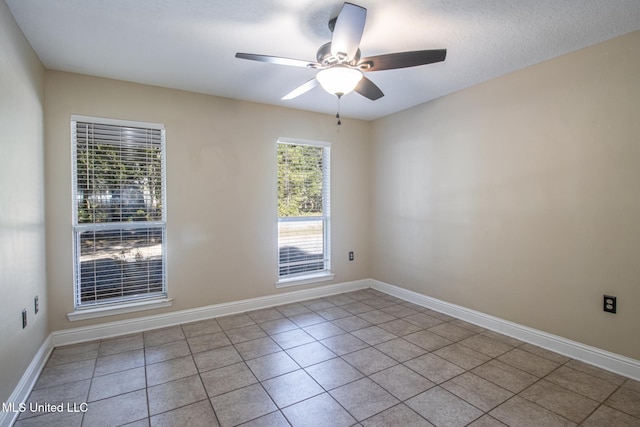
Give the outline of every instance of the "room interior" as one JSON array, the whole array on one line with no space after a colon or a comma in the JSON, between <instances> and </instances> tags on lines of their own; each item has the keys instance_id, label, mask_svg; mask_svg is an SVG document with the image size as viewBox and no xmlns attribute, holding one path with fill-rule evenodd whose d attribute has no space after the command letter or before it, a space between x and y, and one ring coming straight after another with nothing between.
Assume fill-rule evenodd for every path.
<instances>
[{"instance_id":1,"label":"room interior","mask_svg":"<svg viewBox=\"0 0 640 427\"><path fill-rule=\"evenodd\" d=\"M557 11L551 1L532 2L531 10L510 10L505 1L493 0L486 9L404 0L384 8L381 1L367 1L371 54L427 48L448 48L447 61L408 70L384 71L368 75L386 93L381 106L355 94L346 95L340 105L342 125L335 123L337 99L317 88L288 104L279 98L313 75L312 71L242 61L232 56L237 50L307 58L330 36L325 21L343 2L299 2L248 3L234 8L226 2L197 16L197 1L185 14L200 21L188 28L195 39L218 36L220 31L238 30L237 36L212 42L210 54L230 56L208 61L208 69L194 70L189 55L208 55L202 42L169 63L144 34L134 43L123 28L113 27L120 48L130 43L133 50L118 59L149 51L148 70L134 60L130 75L106 63L109 32L95 36L93 48L68 25L48 39L33 29L41 24L29 18L55 10L53 1L0 1L0 145L1 302L0 401L25 401L54 347L83 342L369 288L449 314L639 381L640 377L640 341L637 337L640 266L636 254L640 252L639 198L640 122L640 6L631 0L607 5L609 17L598 13L597 2L568 2ZM161 123L167 128L167 266L170 307L71 321L73 292L70 118L73 114ZM333 281L277 289L275 145L279 137L331 141ZM462 49L480 27L488 32L486 45L499 67L473 67L481 53ZM496 45L486 19L492 18L520 36ZM108 22L121 16L93 5L73 18L105 16ZM162 22L176 5L164 3L146 11ZM167 32L178 50L186 37L178 23ZM617 296L617 314L602 312L603 295ZM563 28L525 25L554 14ZM215 31L205 26L217 11L229 22L217 21ZM85 64L75 64L70 52L85 49ZM537 34L541 42L518 50L519 43ZM415 26L418 36L384 38L385 34L411 32ZM76 42L51 50L49 43L75 38ZM88 18L76 31L101 25ZM14 414L3 413L1 423L10 423ZM22 328L22 309L28 312L28 325ZM414 14L413 20L403 23L396 18ZM32 306L37 295L40 307L37 315ZM302 40L290 43L290 31ZM421 21L432 25L420 33ZM187 78L171 78L183 70ZM470 20L454 25L460 16Z\"/></svg>"}]
</instances>

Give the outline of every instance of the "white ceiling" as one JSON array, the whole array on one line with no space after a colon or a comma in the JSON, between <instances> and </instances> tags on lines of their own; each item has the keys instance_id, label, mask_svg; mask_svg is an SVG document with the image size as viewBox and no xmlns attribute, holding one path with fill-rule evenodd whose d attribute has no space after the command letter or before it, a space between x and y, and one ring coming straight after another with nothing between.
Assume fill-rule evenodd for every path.
<instances>
[{"instance_id":1,"label":"white ceiling","mask_svg":"<svg viewBox=\"0 0 640 427\"><path fill-rule=\"evenodd\" d=\"M316 74L314 70L235 59L235 52L243 52L315 60L316 50L332 37L326 22L338 13L343 2L339 0L5 0L22 30L46 68L104 77L331 114L336 114L337 100L319 87L293 100L282 101L281 97ZM367 19L361 47L363 57L400 51L442 48L448 49L446 62L406 69L374 72L366 74L386 95L374 102L354 93L344 96L341 107L342 116L370 120L390 114L542 61L640 29L640 0L351 0L367 9Z\"/></svg>"}]
</instances>

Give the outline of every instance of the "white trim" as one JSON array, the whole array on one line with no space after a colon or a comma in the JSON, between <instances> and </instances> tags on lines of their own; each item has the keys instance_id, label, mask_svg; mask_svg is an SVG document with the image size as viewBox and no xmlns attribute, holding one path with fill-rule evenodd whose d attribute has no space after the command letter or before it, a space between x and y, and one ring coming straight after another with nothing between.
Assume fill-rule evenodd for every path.
<instances>
[{"instance_id":1,"label":"white trim","mask_svg":"<svg viewBox=\"0 0 640 427\"><path fill-rule=\"evenodd\" d=\"M331 142L323 141L312 140L302 139L291 138L279 137L277 141L278 143L294 145L318 146L321 147L331 147Z\"/></svg>"},{"instance_id":2,"label":"white trim","mask_svg":"<svg viewBox=\"0 0 640 427\"><path fill-rule=\"evenodd\" d=\"M328 271L324 271L317 274L310 274L302 276L286 276L278 280L275 284L276 288L282 288L302 285L316 283L320 282L333 280L336 275Z\"/></svg>"},{"instance_id":3,"label":"white trim","mask_svg":"<svg viewBox=\"0 0 640 427\"><path fill-rule=\"evenodd\" d=\"M20 403L26 402L53 349L52 337L50 333L40 347L22 376L19 382L10 396L6 403L13 403L16 409ZM0 411L0 427L9 427L15 422L19 414L19 411L11 412L4 412Z\"/></svg>"},{"instance_id":4,"label":"white trim","mask_svg":"<svg viewBox=\"0 0 640 427\"><path fill-rule=\"evenodd\" d=\"M309 289L294 291L273 295L218 304L203 307L117 321L82 327L68 329L51 332L54 347L105 338L134 333L212 318L250 311L285 304L368 288L370 280L364 279L355 281L317 287Z\"/></svg>"},{"instance_id":5,"label":"white trim","mask_svg":"<svg viewBox=\"0 0 640 427\"><path fill-rule=\"evenodd\" d=\"M149 128L150 129L165 130L164 124L147 122L136 121L106 118L89 116L75 115L71 115L71 121L82 122L87 122L118 126L131 127Z\"/></svg>"},{"instance_id":6,"label":"white trim","mask_svg":"<svg viewBox=\"0 0 640 427\"><path fill-rule=\"evenodd\" d=\"M432 309L457 318L520 340L584 362L621 375L640 381L640 361L590 346L542 331L518 324L461 306L453 304L412 291L376 280L370 279L371 288L419 305Z\"/></svg>"},{"instance_id":7,"label":"white trim","mask_svg":"<svg viewBox=\"0 0 640 427\"><path fill-rule=\"evenodd\" d=\"M169 307L173 304L173 298L161 298L163 299L144 300L140 301L120 303L116 305L108 305L82 309L67 314L68 320L73 321L85 320L90 319L128 313L162 308Z\"/></svg>"}]
</instances>

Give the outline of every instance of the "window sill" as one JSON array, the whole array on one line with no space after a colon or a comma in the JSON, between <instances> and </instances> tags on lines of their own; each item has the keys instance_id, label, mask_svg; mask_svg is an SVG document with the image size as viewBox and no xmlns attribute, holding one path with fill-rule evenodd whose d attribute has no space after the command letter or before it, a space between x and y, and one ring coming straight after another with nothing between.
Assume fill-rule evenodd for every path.
<instances>
[{"instance_id":1,"label":"window sill","mask_svg":"<svg viewBox=\"0 0 640 427\"><path fill-rule=\"evenodd\" d=\"M333 280L336 275L328 271L324 271L319 273L301 276L291 277L279 279L275 284L276 288L280 288L310 284L320 282Z\"/></svg>"},{"instance_id":2,"label":"window sill","mask_svg":"<svg viewBox=\"0 0 640 427\"><path fill-rule=\"evenodd\" d=\"M77 321L116 315L148 310L169 307L173 304L173 299L169 298L164 298L160 299L141 301L93 308L81 309L67 314L69 321Z\"/></svg>"}]
</instances>

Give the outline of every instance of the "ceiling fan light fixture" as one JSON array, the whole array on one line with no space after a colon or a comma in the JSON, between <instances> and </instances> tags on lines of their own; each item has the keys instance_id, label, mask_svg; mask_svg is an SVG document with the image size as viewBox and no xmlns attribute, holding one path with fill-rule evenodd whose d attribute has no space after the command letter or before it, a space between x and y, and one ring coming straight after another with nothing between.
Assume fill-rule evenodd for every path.
<instances>
[{"instance_id":1,"label":"ceiling fan light fixture","mask_svg":"<svg viewBox=\"0 0 640 427\"><path fill-rule=\"evenodd\" d=\"M334 66L329 68L322 70L317 74L316 78L323 88L324 90L333 95L340 97L353 91L363 77L362 72L356 69L345 66Z\"/></svg>"}]
</instances>

